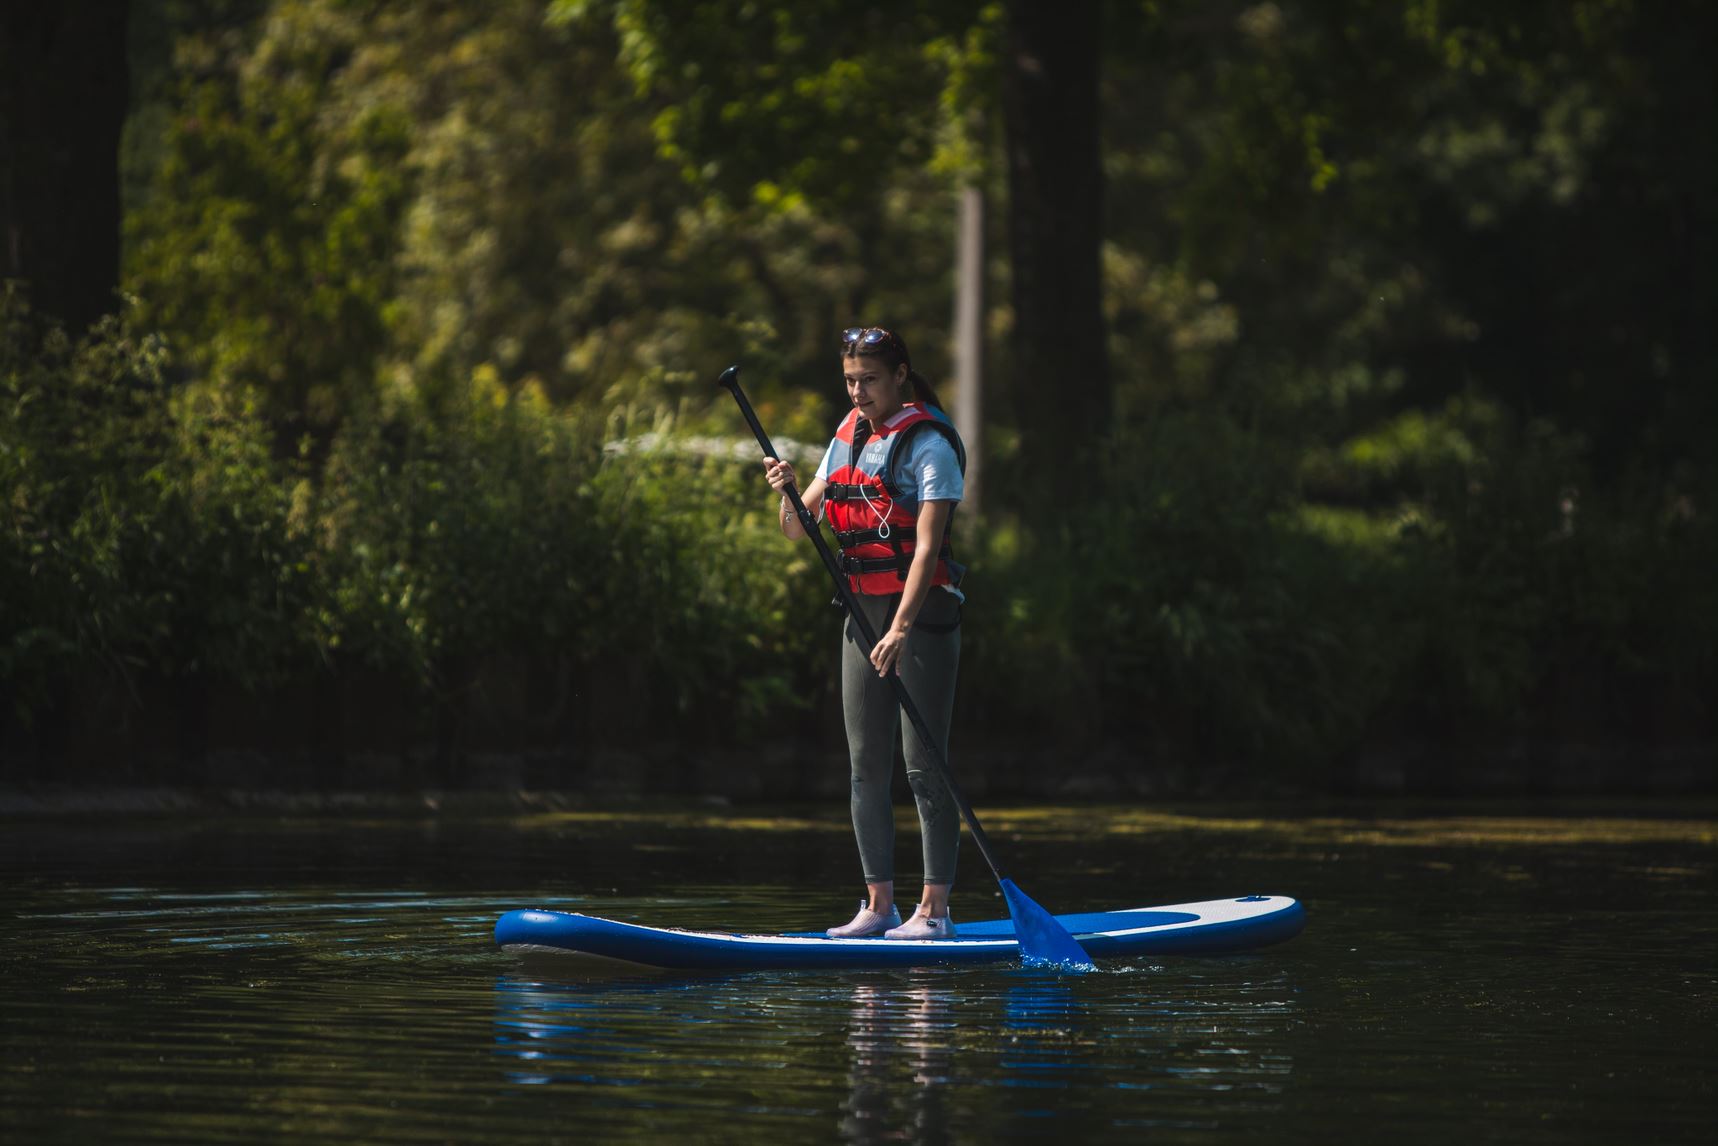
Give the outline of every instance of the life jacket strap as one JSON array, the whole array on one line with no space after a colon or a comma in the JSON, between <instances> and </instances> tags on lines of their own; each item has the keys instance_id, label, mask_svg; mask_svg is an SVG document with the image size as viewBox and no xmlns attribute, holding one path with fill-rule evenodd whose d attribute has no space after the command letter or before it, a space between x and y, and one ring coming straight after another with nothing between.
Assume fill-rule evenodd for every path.
<instances>
[{"instance_id":1,"label":"life jacket strap","mask_svg":"<svg viewBox=\"0 0 1718 1146\"><path fill-rule=\"evenodd\" d=\"M846 549L861 545L879 543L909 542L916 540L916 529L912 526L891 527L886 536L876 529L844 531L836 531L835 536L840 547Z\"/></svg>"},{"instance_id":2,"label":"life jacket strap","mask_svg":"<svg viewBox=\"0 0 1718 1146\"><path fill-rule=\"evenodd\" d=\"M837 556L837 564L843 572L854 576L887 572L895 573L904 578L912 563L913 553L904 553L894 556L869 558L855 557L843 553ZM951 548L945 544L938 553L939 560L947 561L951 555Z\"/></svg>"},{"instance_id":3,"label":"life jacket strap","mask_svg":"<svg viewBox=\"0 0 1718 1146\"><path fill-rule=\"evenodd\" d=\"M869 558L861 558L842 555L836 559L842 571L851 576L888 572L893 573L904 573L911 566L911 555Z\"/></svg>"}]
</instances>

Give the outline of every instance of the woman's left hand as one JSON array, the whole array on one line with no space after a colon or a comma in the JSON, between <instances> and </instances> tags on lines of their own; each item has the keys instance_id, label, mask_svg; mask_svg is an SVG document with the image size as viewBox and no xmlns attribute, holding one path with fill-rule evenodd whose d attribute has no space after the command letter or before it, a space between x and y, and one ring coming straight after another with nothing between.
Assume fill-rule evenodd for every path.
<instances>
[{"instance_id":1,"label":"woman's left hand","mask_svg":"<svg viewBox=\"0 0 1718 1146\"><path fill-rule=\"evenodd\" d=\"M908 635L907 631L892 627L883 634L873 649L870 658L880 677L887 676L891 670L898 671L898 662L904 651Z\"/></svg>"}]
</instances>

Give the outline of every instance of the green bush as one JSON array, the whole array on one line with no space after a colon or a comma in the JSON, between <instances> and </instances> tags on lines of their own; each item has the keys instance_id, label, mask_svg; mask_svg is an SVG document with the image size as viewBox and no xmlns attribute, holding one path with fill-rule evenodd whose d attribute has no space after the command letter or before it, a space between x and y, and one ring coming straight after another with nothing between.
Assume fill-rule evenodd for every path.
<instances>
[{"instance_id":1,"label":"green bush","mask_svg":"<svg viewBox=\"0 0 1718 1146\"><path fill-rule=\"evenodd\" d=\"M1281 462L1253 437L1220 416L1178 414L1110 444L1097 476L1103 490L1053 522L1004 528L1000 545L980 534L972 628L996 634L978 641L979 661L967 678L977 689L994 691L996 679L1013 683L1014 695L993 698L989 708L1050 720L1076 743L1147 738L1183 753L1238 762L1274 755L1278 762L1305 762L1356 736L1388 676L1393 652L1384 632L1392 607L1383 583L1390 562L1366 551L1345 551L1292 525L1293 491Z\"/></svg>"},{"instance_id":2,"label":"green bush","mask_svg":"<svg viewBox=\"0 0 1718 1146\"><path fill-rule=\"evenodd\" d=\"M531 386L510 393L491 370L480 369L467 384L436 400L406 403L384 420L355 419L336 439L321 486L319 554L332 595L322 621L333 646L444 689L483 656L524 651L564 656L591 673L624 674L644 681L648 691L631 702L683 725L756 721L781 705L793 705L805 688L809 566L786 553L755 463L699 449L699 440L675 436L667 412L620 411L608 418L555 409Z\"/></svg>"},{"instance_id":3,"label":"green bush","mask_svg":"<svg viewBox=\"0 0 1718 1146\"><path fill-rule=\"evenodd\" d=\"M637 423L611 422L612 439L632 446L611 456L593 483L599 539L606 548L605 579L596 588L604 623L591 629L593 647L604 657L646 656L660 697L694 729L713 728L724 739L756 730L774 712L800 704L832 657L837 633L827 606L830 593L824 573L808 543L790 544L779 532L775 506L752 452L727 449L718 440L661 435L640 441Z\"/></svg>"},{"instance_id":4,"label":"green bush","mask_svg":"<svg viewBox=\"0 0 1718 1146\"><path fill-rule=\"evenodd\" d=\"M586 483L601 454L585 419L553 410L533 386L509 393L490 370L478 370L468 382L432 399L412 396L388 412L355 418L337 435L321 475L315 502L319 556L330 595L321 620L332 647L427 683L437 677L437 666L507 649L533 649L562 640L588 620L582 581L589 575L581 542L582 527L590 518Z\"/></svg>"},{"instance_id":5,"label":"green bush","mask_svg":"<svg viewBox=\"0 0 1718 1146\"><path fill-rule=\"evenodd\" d=\"M290 489L284 468L271 457L269 431L250 404L238 396L169 381L168 357L159 338L138 335L120 318L108 318L75 343L60 329L33 317L18 290L8 289L0 316L0 479L8 492L0 548L0 593L7 602L0 642L0 670L25 714L64 679L97 664L126 676L142 668L171 676L215 675L254 687L277 680L310 650L304 619L314 595L307 542L289 526Z\"/></svg>"},{"instance_id":6,"label":"green bush","mask_svg":"<svg viewBox=\"0 0 1718 1146\"><path fill-rule=\"evenodd\" d=\"M97 675L234 682L257 691L362 663L452 711L489 658L528 655L566 662L599 700L582 735L745 743L806 725L791 714L831 688L837 631L826 578L809 545L784 541L749 442L693 432L732 420L654 405L599 412L554 406L533 382L509 386L488 366L453 384L394 390L288 460L243 390L176 376L163 342L113 318L77 341L33 316L15 288L0 304L0 679L18 716L42 711L65 685ZM1319 463L1326 488L1365 488L1360 506L1308 500L1305 463L1219 412L1167 413L1109 443L1094 465L1092 494L1053 520L962 516L956 546L971 566L962 693L966 741L1014 742L1052 728L1062 745L1145 744L1153 757L1313 779L1372 737L1621 736L1697 728L1718 642L1711 529L1693 497L1665 497L1650 477L1595 496L1581 442L1537 423L1519 427L1493 409L1454 407Z\"/></svg>"}]
</instances>

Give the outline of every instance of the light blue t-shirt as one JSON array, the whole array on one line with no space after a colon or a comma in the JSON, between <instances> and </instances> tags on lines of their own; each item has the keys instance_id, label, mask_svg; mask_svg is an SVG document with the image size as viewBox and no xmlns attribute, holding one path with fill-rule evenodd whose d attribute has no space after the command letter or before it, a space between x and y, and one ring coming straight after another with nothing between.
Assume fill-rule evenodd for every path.
<instances>
[{"instance_id":1,"label":"light blue t-shirt","mask_svg":"<svg viewBox=\"0 0 1718 1146\"><path fill-rule=\"evenodd\" d=\"M889 479L898 485L903 503L914 506L927 501L961 501L964 495L964 480L954 448L945 435L929 430L917 430L907 445L905 455L896 457ZM846 464L849 446L835 438L826 451L815 475L827 482L832 472ZM867 470L873 470L889 447L888 438L871 438L862 449L861 459ZM895 419L910 413L904 410Z\"/></svg>"}]
</instances>

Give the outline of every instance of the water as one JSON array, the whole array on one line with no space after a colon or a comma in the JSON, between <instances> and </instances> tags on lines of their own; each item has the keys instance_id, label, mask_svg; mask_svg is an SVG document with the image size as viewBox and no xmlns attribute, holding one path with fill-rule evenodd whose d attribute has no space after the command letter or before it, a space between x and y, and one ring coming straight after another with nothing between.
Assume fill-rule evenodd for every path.
<instances>
[{"instance_id":1,"label":"water","mask_svg":"<svg viewBox=\"0 0 1718 1146\"><path fill-rule=\"evenodd\" d=\"M1061 808L992 812L986 821L1023 890L1054 911L1268 892L1299 895L1310 914L1300 939L1241 957L1144 959L1069 978L1012 968L581 977L524 964L491 948L494 917L517 905L564 907L673 925L793 930L835 921L851 908L852 846L839 809L664 811L486 820L156 820L0 824L0 1138L9 1141L744 1141L958 1141L1034 1136L1076 1141L1706 1142L1718 1116L1713 1069L1718 1048L1718 825L1706 805L1698 818L1509 815L1473 806L1439 814L1315 814L1313 809L1196 808L1184 814ZM970 844L955 920L1007 914Z\"/></svg>"}]
</instances>

